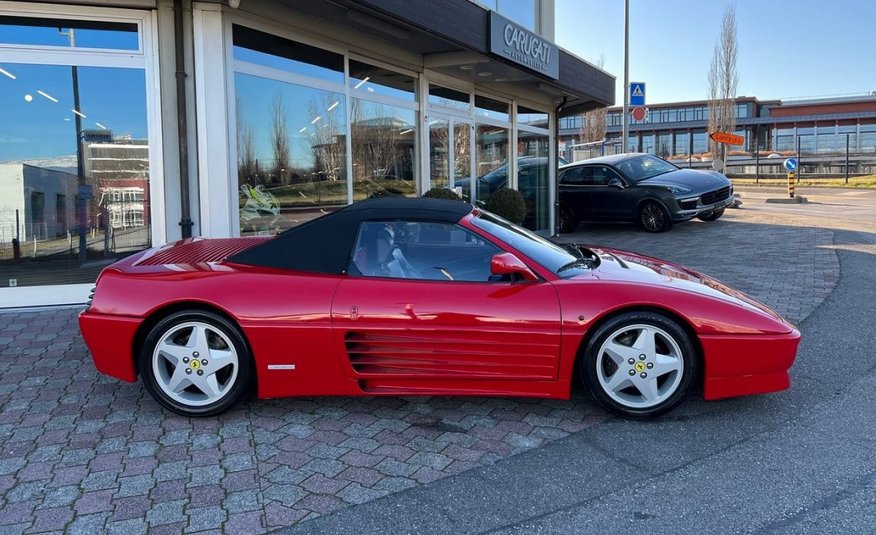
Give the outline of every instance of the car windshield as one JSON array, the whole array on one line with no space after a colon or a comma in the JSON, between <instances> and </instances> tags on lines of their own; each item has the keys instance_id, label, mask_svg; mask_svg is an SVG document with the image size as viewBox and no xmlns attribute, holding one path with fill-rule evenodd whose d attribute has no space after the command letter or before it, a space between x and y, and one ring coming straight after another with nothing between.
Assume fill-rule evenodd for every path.
<instances>
[{"instance_id":1,"label":"car windshield","mask_svg":"<svg viewBox=\"0 0 876 535\"><path fill-rule=\"evenodd\" d=\"M569 250L546 239L524 228L518 226L492 213L481 211L479 215L471 221L474 225L496 237L558 275L565 278L576 275L589 268L589 264L574 254Z\"/></svg>"},{"instance_id":2,"label":"car windshield","mask_svg":"<svg viewBox=\"0 0 876 535\"><path fill-rule=\"evenodd\" d=\"M614 165L625 177L634 182L637 182L658 176L678 169L676 166L660 158L650 155L645 154L628 158Z\"/></svg>"}]
</instances>

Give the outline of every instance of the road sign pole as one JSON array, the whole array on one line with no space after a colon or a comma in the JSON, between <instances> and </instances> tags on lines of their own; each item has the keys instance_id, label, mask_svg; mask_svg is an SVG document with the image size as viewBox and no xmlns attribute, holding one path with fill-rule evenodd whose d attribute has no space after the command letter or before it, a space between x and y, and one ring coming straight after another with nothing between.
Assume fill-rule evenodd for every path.
<instances>
[{"instance_id":1,"label":"road sign pole","mask_svg":"<svg viewBox=\"0 0 876 535\"><path fill-rule=\"evenodd\" d=\"M795 172L787 172L788 182L788 190L789 198L795 198Z\"/></svg>"}]
</instances>

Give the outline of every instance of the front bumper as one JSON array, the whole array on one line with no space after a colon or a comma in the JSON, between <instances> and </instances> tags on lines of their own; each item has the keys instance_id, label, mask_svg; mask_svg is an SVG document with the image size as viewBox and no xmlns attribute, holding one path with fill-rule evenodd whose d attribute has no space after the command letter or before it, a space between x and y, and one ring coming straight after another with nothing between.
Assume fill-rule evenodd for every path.
<instances>
[{"instance_id":1,"label":"front bumper","mask_svg":"<svg viewBox=\"0 0 876 535\"><path fill-rule=\"evenodd\" d=\"M727 198L718 202L707 205L700 204L698 197L682 199L678 199L679 210L673 214L674 221L685 221L701 215L705 215L728 207L734 204L735 198L731 190L730 196ZM696 203L696 207L688 209L683 208L694 200Z\"/></svg>"}]
</instances>

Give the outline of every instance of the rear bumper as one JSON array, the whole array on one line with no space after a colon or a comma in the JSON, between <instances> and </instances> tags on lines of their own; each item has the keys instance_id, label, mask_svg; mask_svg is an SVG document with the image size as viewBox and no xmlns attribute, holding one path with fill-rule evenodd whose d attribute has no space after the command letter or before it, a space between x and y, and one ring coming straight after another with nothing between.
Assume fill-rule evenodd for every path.
<instances>
[{"instance_id":1,"label":"rear bumper","mask_svg":"<svg viewBox=\"0 0 876 535\"><path fill-rule=\"evenodd\" d=\"M112 315L97 314L86 310L79 314L79 323L83 338L91 353L96 369L101 373L130 382L135 382L137 378L135 359L132 353L134 340L137 330L142 322L142 318Z\"/></svg>"},{"instance_id":2,"label":"rear bumper","mask_svg":"<svg viewBox=\"0 0 876 535\"><path fill-rule=\"evenodd\" d=\"M711 400L753 394L774 392L787 389L790 385L790 377L788 371L794 362L801 334L796 329L789 333L774 335L706 336L700 338L704 352L704 399Z\"/></svg>"}]
</instances>

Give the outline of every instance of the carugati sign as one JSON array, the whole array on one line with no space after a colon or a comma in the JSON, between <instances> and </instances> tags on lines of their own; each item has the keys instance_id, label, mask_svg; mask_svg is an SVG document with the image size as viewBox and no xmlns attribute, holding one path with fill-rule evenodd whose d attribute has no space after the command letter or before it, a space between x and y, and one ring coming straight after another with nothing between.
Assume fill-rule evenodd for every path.
<instances>
[{"instance_id":1,"label":"carugati sign","mask_svg":"<svg viewBox=\"0 0 876 535\"><path fill-rule=\"evenodd\" d=\"M554 79L559 79L559 51L557 45L526 29L493 11L490 11L490 52L509 59L517 63Z\"/></svg>"}]
</instances>

